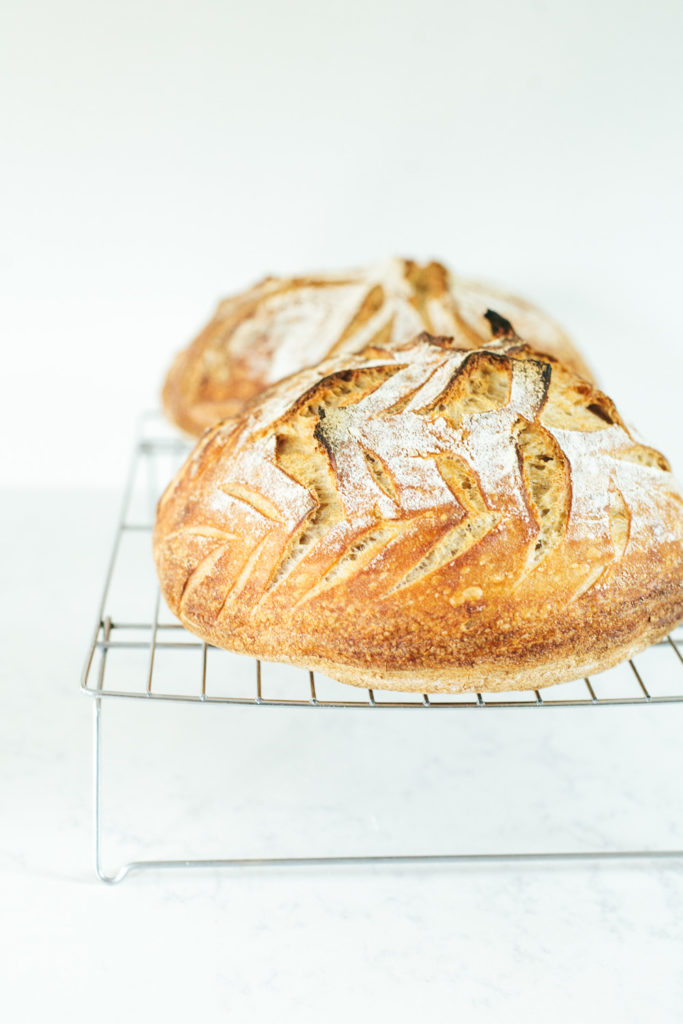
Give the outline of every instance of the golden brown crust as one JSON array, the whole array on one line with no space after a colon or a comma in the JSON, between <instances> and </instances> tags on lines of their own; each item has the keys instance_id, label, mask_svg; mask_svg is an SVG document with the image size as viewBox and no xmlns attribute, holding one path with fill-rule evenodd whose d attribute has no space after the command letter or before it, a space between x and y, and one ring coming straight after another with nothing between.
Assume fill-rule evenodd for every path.
<instances>
[{"instance_id":1,"label":"golden brown crust","mask_svg":"<svg viewBox=\"0 0 683 1024\"><path fill-rule=\"evenodd\" d=\"M248 290L221 303L211 321L185 350L177 355L167 375L162 394L163 406L169 418L193 437L220 420L238 414L246 402L279 379L330 356L359 350L370 344L388 346L405 342L422 330L454 337L460 347L477 347L493 338L485 314L489 306L513 323L515 330L537 349L560 358L588 380L591 372L563 330L547 315L524 300L489 287L457 278L439 263L418 264L409 260L393 259L386 263L345 274L286 279L268 278Z\"/></svg>"},{"instance_id":2,"label":"golden brown crust","mask_svg":"<svg viewBox=\"0 0 683 1024\"><path fill-rule=\"evenodd\" d=\"M664 457L634 441L609 398L556 361L539 355L512 335L477 351L454 348L452 340L423 335L403 347L339 357L276 384L240 416L209 431L161 499L155 533L155 556L164 597L186 626L211 643L262 658L305 665L356 685L434 692L536 688L604 669L655 641L683 617L683 505Z\"/></svg>"}]
</instances>

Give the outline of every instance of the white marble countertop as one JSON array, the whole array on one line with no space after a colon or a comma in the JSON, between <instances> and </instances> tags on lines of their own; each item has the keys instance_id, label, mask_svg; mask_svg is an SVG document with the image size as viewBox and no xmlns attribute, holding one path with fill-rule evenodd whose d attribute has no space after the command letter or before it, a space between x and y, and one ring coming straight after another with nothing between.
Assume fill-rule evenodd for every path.
<instances>
[{"instance_id":1,"label":"white marble countertop","mask_svg":"<svg viewBox=\"0 0 683 1024\"><path fill-rule=\"evenodd\" d=\"M91 846L91 702L77 688L118 504L115 492L5 492L2 502L2 712L0 726L0 971L4 1020L15 1022L49 1020L392 1020L678 1022L683 1004L683 859L676 861L221 870L134 874L117 887L106 887L94 876ZM375 850L573 848L609 846L683 846L683 803L680 792L682 707L473 712L420 716L408 711L376 715L120 703L104 714L106 861L143 855L195 856Z\"/></svg>"}]
</instances>

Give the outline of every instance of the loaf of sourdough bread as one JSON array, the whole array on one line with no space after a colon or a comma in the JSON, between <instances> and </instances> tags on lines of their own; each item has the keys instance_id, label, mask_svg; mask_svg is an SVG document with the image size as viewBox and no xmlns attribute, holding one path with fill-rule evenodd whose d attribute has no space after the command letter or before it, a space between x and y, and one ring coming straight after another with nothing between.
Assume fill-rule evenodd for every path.
<instances>
[{"instance_id":1,"label":"loaf of sourdough bread","mask_svg":"<svg viewBox=\"0 0 683 1024\"><path fill-rule=\"evenodd\" d=\"M237 414L248 400L278 380L333 355L360 350L368 344L383 345L403 344L423 330L456 338L461 347L474 348L492 339L484 314L490 306L513 323L517 332L536 348L563 359L581 375L590 379L590 372L562 329L540 310L520 299L456 277L438 262L421 266L410 260L393 259L378 265L337 275L320 275L289 279L271 277L252 288L222 302L208 326L172 363L163 391L163 404L169 418L185 431L195 436L225 417Z\"/></svg>"},{"instance_id":2,"label":"loaf of sourdough bread","mask_svg":"<svg viewBox=\"0 0 683 1024\"><path fill-rule=\"evenodd\" d=\"M401 348L375 348L333 359L278 383L236 417L208 431L160 500L154 538L156 563L165 599L187 628L212 644L268 660L292 662L359 686L428 692L488 691L542 687L606 669L658 639L683 617L683 503L665 458L633 438L609 398L558 361L540 355L517 339L500 317L489 316L500 340L470 351L449 339L423 334Z\"/></svg>"}]
</instances>

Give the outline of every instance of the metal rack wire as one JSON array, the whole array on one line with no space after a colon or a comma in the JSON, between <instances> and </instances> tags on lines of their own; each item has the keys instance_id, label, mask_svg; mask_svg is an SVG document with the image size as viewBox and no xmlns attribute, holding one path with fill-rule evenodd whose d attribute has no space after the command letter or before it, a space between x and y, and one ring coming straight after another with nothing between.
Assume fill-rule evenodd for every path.
<instances>
[{"instance_id":1,"label":"metal rack wire","mask_svg":"<svg viewBox=\"0 0 683 1024\"><path fill-rule=\"evenodd\" d=\"M150 544L155 505L161 490L190 450L191 444L175 435L157 413L144 415L132 459L103 592L81 681L81 690L94 698L95 858L97 875L105 882L120 882L132 869L187 866L211 866L368 861L571 858L615 856L681 856L683 851L606 851L565 854L509 854L269 859L265 860L131 861L113 875L104 873L101 861L101 730L102 702L105 698L266 707L376 710L382 708L415 710L533 708L677 704L683 702L683 633L680 629L630 662L599 676L540 690L490 694L442 695L394 693L347 686L303 669L287 671L286 682L273 680L272 665L212 648L187 632L165 607L152 566Z\"/></svg>"}]
</instances>

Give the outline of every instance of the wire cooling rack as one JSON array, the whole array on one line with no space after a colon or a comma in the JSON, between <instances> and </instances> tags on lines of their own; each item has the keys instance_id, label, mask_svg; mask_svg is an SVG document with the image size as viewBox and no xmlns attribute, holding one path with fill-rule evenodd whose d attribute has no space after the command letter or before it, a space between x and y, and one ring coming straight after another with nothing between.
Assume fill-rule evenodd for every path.
<instances>
[{"instance_id":1,"label":"wire cooling rack","mask_svg":"<svg viewBox=\"0 0 683 1024\"><path fill-rule=\"evenodd\" d=\"M82 691L94 698L95 855L97 875L104 881L120 882L132 869L188 866L220 866L269 863L276 864L364 861L481 860L602 857L680 856L683 851L601 851L594 853L484 854L420 856L293 858L235 860L135 861L126 864L114 875L104 873L101 862L101 731L102 701L106 698L267 707L372 710L383 708L411 710L533 708L676 704L683 702L683 630L679 629L629 662L594 677L539 690L459 695L399 693L347 686L308 670L278 666L213 648L186 631L164 604L152 563L151 544L155 505L162 490L191 449L191 443L178 437L157 413L144 414L132 459L103 592L81 682Z\"/></svg>"}]
</instances>

